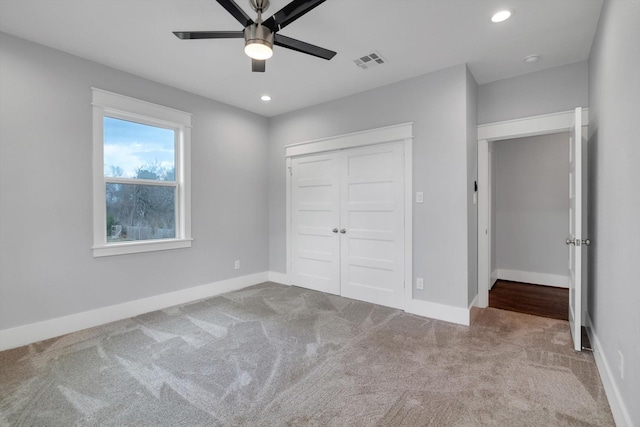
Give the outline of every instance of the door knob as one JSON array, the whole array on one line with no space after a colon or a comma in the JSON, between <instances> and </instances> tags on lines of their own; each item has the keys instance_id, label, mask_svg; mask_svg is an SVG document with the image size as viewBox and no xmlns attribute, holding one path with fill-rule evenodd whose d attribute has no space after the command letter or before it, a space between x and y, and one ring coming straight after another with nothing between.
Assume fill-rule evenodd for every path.
<instances>
[{"instance_id":1,"label":"door knob","mask_svg":"<svg viewBox=\"0 0 640 427\"><path fill-rule=\"evenodd\" d=\"M589 246L592 244L591 243L590 239L581 239L583 240L572 238L567 238L566 240L566 244L569 245L574 244L572 245L579 246L583 245L587 246Z\"/></svg>"},{"instance_id":2,"label":"door knob","mask_svg":"<svg viewBox=\"0 0 640 427\"><path fill-rule=\"evenodd\" d=\"M345 230L344 228L340 230L340 233L345 234L346 232L346 228Z\"/></svg>"},{"instance_id":3,"label":"door knob","mask_svg":"<svg viewBox=\"0 0 640 427\"><path fill-rule=\"evenodd\" d=\"M333 228L332 232L334 233L338 233L338 228Z\"/></svg>"}]
</instances>

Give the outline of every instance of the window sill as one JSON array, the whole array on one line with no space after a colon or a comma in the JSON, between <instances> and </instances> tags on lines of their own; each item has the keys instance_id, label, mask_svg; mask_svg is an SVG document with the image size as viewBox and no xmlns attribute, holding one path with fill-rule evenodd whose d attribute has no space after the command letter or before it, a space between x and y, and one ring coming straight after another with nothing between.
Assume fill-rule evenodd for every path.
<instances>
[{"instance_id":1,"label":"window sill","mask_svg":"<svg viewBox=\"0 0 640 427\"><path fill-rule=\"evenodd\" d=\"M103 246L93 246L93 257L99 257L112 256L137 253L149 252L176 249L191 247L192 238L186 239L172 239L164 240L142 241L122 243L115 243Z\"/></svg>"}]
</instances>

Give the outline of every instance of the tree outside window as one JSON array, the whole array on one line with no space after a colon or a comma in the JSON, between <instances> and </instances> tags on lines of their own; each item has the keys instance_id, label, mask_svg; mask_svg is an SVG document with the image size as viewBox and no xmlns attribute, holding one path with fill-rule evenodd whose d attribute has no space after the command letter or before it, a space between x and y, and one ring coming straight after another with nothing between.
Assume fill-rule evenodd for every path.
<instances>
[{"instance_id":1,"label":"tree outside window","mask_svg":"<svg viewBox=\"0 0 640 427\"><path fill-rule=\"evenodd\" d=\"M103 128L104 134L104 147L106 198L106 234L107 242L115 242L175 238L176 214L175 208L177 184L175 178L175 130L167 129L105 116Z\"/></svg>"}]
</instances>

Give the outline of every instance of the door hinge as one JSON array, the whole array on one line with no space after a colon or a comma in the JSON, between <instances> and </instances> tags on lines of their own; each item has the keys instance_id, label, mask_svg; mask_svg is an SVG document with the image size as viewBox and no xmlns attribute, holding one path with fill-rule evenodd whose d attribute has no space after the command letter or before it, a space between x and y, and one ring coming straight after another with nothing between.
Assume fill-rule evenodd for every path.
<instances>
[{"instance_id":1,"label":"door hinge","mask_svg":"<svg viewBox=\"0 0 640 427\"><path fill-rule=\"evenodd\" d=\"M288 168L289 174L291 177L292 173L292 167L290 166Z\"/></svg>"}]
</instances>

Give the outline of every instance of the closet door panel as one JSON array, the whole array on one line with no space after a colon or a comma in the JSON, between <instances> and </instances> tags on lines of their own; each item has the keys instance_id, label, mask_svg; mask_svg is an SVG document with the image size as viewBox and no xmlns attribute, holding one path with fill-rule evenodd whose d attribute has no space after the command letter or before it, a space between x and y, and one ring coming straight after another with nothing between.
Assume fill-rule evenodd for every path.
<instances>
[{"instance_id":1,"label":"closet door panel","mask_svg":"<svg viewBox=\"0 0 640 427\"><path fill-rule=\"evenodd\" d=\"M343 166L341 171L340 225L345 232L341 234L341 295L347 297L402 309L404 288L404 186L403 147L400 142L343 151Z\"/></svg>"},{"instance_id":2,"label":"closet door panel","mask_svg":"<svg viewBox=\"0 0 640 427\"><path fill-rule=\"evenodd\" d=\"M339 202L340 189L338 160L335 154L324 154L292 159L291 193L292 223L292 281L294 285L334 294L340 294L340 242L339 233L332 231L339 226Z\"/></svg>"}]
</instances>

